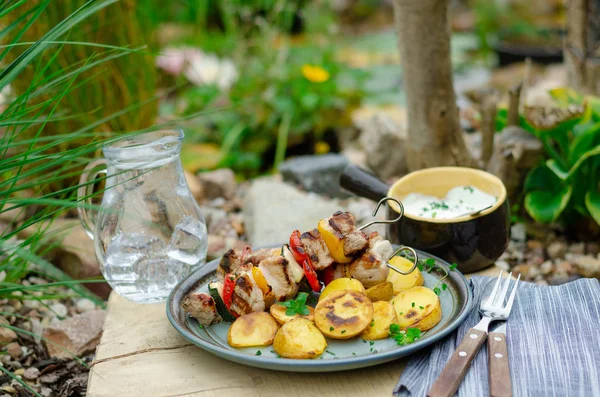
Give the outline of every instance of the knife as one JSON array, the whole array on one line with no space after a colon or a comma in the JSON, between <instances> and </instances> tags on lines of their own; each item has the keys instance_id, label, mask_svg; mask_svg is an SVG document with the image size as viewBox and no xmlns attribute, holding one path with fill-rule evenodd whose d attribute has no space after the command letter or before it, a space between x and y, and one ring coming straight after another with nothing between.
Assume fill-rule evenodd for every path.
<instances>
[{"instance_id":1,"label":"knife","mask_svg":"<svg viewBox=\"0 0 600 397\"><path fill-rule=\"evenodd\" d=\"M490 397L512 397L512 387L510 375L506 337L506 321L503 321L501 324L488 334L488 359L489 381Z\"/></svg>"}]
</instances>

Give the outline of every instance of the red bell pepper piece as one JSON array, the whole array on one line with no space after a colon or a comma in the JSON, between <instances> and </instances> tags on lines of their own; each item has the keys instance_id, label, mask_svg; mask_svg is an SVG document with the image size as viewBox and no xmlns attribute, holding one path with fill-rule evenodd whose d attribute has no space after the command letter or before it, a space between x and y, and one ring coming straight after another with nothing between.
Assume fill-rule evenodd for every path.
<instances>
[{"instance_id":1,"label":"red bell pepper piece","mask_svg":"<svg viewBox=\"0 0 600 397\"><path fill-rule=\"evenodd\" d=\"M319 281L316 273L312 265L310 258L306 252L301 241L301 235L299 230L295 230L290 237L290 248L293 255L297 262L302 265L305 274L308 282L311 287L315 292L319 292L321 289L321 285Z\"/></svg>"},{"instance_id":2,"label":"red bell pepper piece","mask_svg":"<svg viewBox=\"0 0 600 397\"><path fill-rule=\"evenodd\" d=\"M234 290L235 284L235 277L231 274L227 274L225 277L223 287L223 301L228 310L229 309L232 303L232 298Z\"/></svg>"},{"instance_id":3,"label":"red bell pepper piece","mask_svg":"<svg viewBox=\"0 0 600 397\"><path fill-rule=\"evenodd\" d=\"M303 264L303 263L308 257L304 249L300 236L301 234L299 230L295 230L290 237L290 245L291 251L294 257L299 264Z\"/></svg>"},{"instance_id":4,"label":"red bell pepper piece","mask_svg":"<svg viewBox=\"0 0 600 397\"><path fill-rule=\"evenodd\" d=\"M321 285L319 281L316 273L312 266L311 261L310 263L310 258L306 257L308 258L302 263L303 269L310 287L316 292L320 292L321 290Z\"/></svg>"}]
</instances>

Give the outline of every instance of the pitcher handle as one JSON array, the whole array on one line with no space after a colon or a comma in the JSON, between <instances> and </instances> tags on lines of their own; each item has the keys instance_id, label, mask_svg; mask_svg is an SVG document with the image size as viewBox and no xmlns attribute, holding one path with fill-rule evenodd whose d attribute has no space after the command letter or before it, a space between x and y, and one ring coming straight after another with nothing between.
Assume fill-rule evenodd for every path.
<instances>
[{"instance_id":1,"label":"pitcher handle","mask_svg":"<svg viewBox=\"0 0 600 397\"><path fill-rule=\"evenodd\" d=\"M107 160L103 159L98 159L89 163L84 169L80 177L79 184L77 202L78 200L78 214L83 227L89 237L93 240L94 238L94 225L88 212L92 202L93 189L94 185L94 181L99 174L106 174L107 172L106 168Z\"/></svg>"}]
</instances>

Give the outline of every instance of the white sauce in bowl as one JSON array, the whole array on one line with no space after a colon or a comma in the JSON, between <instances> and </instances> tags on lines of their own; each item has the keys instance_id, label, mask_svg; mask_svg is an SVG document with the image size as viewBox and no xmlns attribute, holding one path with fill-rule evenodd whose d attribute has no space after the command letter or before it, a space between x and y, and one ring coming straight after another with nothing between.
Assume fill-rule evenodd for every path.
<instances>
[{"instance_id":1,"label":"white sauce in bowl","mask_svg":"<svg viewBox=\"0 0 600 397\"><path fill-rule=\"evenodd\" d=\"M419 216L427 218L446 219L458 217L470 213L482 210L495 204L497 200L497 198L472 186L457 186L448 191L444 198L426 195L419 193L411 193L402 199L402 203L407 214Z\"/></svg>"}]
</instances>

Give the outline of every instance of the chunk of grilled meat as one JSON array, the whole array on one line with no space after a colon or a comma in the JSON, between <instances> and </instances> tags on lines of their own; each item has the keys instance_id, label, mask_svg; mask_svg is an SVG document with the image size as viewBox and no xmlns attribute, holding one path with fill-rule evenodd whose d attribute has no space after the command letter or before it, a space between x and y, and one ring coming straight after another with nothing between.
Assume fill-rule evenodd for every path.
<instances>
[{"instance_id":1,"label":"chunk of grilled meat","mask_svg":"<svg viewBox=\"0 0 600 397\"><path fill-rule=\"evenodd\" d=\"M313 266L315 270L322 270L330 266L334 261L325 243L317 228L312 230L301 234L301 241L307 254L311 260Z\"/></svg>"},{"instance_id":2,"label":"chunk of grilled meat","mask_svg":"<svg viewBox=\"0 0 600 397\"><path fill-rule=\"evenodd\" d=\"M336 232L342 236L344 254L348 256L352 255L362 250L367 246L369 241L367 235L363 232L355 227L355 221L353 216L348 212L344 212L338 211L328 219L328 225Z\"/></svg>"},{"instance_id":3,"label":"chunk of grilled meat","mask_svg":"<svg viewBox=\"0 0 600 397\"><path fill-rule=\"evenodd\" d=\"M231 249L224 254L217 268L217 273L222 280L226 274L237 274L249 270L252 266L256 266L263 260L271 256L279 255L280 249L272 249L264 248L249 252L244 255L244 251L239 249Z\"/></svg>"},{"instance_id":4,"label":"chunk of grilled meat","mask_svg":"<svg viewBox=\"0 0 600 397\"><path fill-rule=\"evenodd\" d=\"M393 253L393 248L390 242L377 234L377 232L373 232L369 239L369 244L364 253L348 265L346 271L349 276L358 280L367 288L384 282L387 278L389 271L386 265L387 261Z\"/></svg>"},{"instance_id":5,"label":"chunk of grilled meat","mask_svg":"<svg viewBox=\"0 0 600 397\"><path fill-rule=\"evenodd\" d=\"M287 259L282 256L278 256L274 257L269 257L260 262L258 266L267 282L272 289L273 292L276 299L280 301L285 301L295 296L298 291L298 283L294 280L295 276L290 263Z\"/></svg>"},{"instance_id":6,"label":"chunk of grilled meat","mask_svg":"<svg viewBox=\"0 0 600 397\"><path fill-rule=\"evenodd\" d=\"M265 310L265 303L262 290L258 286L254 280L250 272L243 272L238 277L235 282L234 292L233 293L231 306L229 308L230 312L236 316L240 316L246 314Z\"/></svg>"},{"instance_id":7,"label":"chunk of grilled meat","mask_svg":"<svg viewBox=\"0 0 600 397\"><path fill-rule=\"evenodd\" d=\"M257 266L264 260L271 257L279 256L281 249L279 248L272 249L270 248L262 248L255 251L249 253L243 258L244 265L252 264L253 266Z\"/></svg>"},{"instance_id":8,"label":"chunk of grilled meat","mask_svg":"<svg viewBox=\"0 0 600 397\"><path fill-rule=\"evenodd\" d=\"M201 292L192 292L185 296L182 300L180 304L183 310L188 313L193 317L197 319L200 324L207 326L214 322L220 322L221 318L218 313L216 307L215 302L209 294Z\"/></svg>"}]
</instances>

